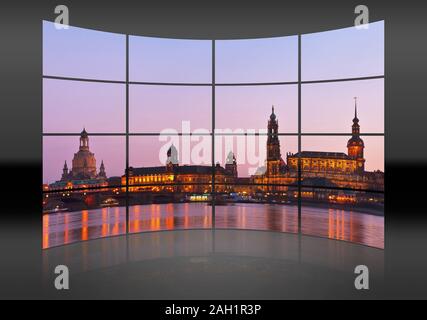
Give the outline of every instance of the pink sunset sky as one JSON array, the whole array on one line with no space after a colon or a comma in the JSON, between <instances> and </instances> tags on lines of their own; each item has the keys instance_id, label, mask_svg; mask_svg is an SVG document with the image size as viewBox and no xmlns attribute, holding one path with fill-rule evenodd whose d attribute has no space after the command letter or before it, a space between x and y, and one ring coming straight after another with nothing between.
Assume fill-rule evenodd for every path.
<instances>
[{"instance_id":1,"label":"pink sunset sky","mask_svg":"<svg viewBox=\"0 0 427 320\"><path fill-rule=\"evenodd\" d=\"M124 84L48 79L43 79L43 133L78 133L85 127L89 133L124 133L126 129L126 88ZM384 79L309 84L302 84L302 103L301 124L303 133L350 133L354 110L354 97L358 96L358 114L362 133L384 133ZM51 22L43 22L43 75L52 76L125 81L125 37L121 35L72 27L67 30L56 30ZM366 31L349 28L306 35L302 35L302 80L346 78L384 75L384 22L375 22ZM210 132L212 123L212 90L210 86L175 86L134 84L129 86L129 127L131 133L182 132L183 122L189 124L191 132ZM209 83L211 79L211 40L178 40L131 36L129 40L130 80L136 82ZM255 86L215 86L215 125L217 129L266 131L268 117L274 104L280 133L298 133L298 87L294 84ZM297 36L250 40L224 40L216 42L216 83L288 82L297 80ZM43 181L50 183L60 178L64 159L71 166L71 160L78 147L78 136L68 137L43 137ZM90 146L96 157L98 166L104 160L108 176L123 175L125 164L125 137L90 137ZM140 137L130 137L130 166L161 165L159 153L167 141L160 141L158 136ZM349 137L302 137L302 150L346 152L346 142ZM384 169L384 137L364 137L367 170ZM286 159L286 152L298 152L297 138L293 136L281 136L282 156ZM238 155L239 175L247 176L255 165L248 163L247 155ZM228 151L224 150L223 155L216 154L216 159L223 164ZM265 144L257 150L261 163L265 150ZM178 150L185 160L185 150ZM198 141L191 141L192 145L197 145Z\"/></svg>"}]
</instances>

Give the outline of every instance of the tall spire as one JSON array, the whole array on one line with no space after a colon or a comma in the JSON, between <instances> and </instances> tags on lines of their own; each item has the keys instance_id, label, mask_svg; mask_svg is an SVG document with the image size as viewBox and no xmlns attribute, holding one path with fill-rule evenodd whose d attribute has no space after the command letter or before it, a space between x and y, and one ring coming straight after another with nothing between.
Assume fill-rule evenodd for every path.
<instances>
[{"instance_id":1,"label":"tall spire","mask_svg":"<svg viewBox=\"0 0 427 320\"><path fill-rule=\"evenodd\" d=\"M270 120L275 120L276 118L276 116L274 112L274 105L272 105L272 112L270 116Z\"/></svg>"},{"instance_id":2,"label":"tall spire","mask_svg":"<svg viewBox=\"0 0 427 320\"><path fill-rule=\"evenodd\" d=\"M357 117L357 97L354 97L355 102L354 109L355 107L352 129L352 137L347 141L348 156L353 159L357 160L357 169L356 169L358 173L363 173L365 169L364 165L365 161L364 156L364 143L360 136L360 129L359 120Z\"/></svg>"},{"instance_id":3,"label":"tall spire","mask_svg":"<svg viewBox=\"0 0 427 320\"><path fill-rule=\"evenodd\" d=\"M355 103L355 114L354 118L357 119L357 97L354 97Z\"/></svg>"},{"instance_id":4,"label":"tall spire","mask_svg":"<svg viewBox=\"0 0 427 320\"><path fill-rule=\"evenodd\" d=\"M352 132L353 136L358 136L360 132L360 129L359 120L357 116L357 97L354 97L355 103L355 111L352 128Z\"/></svg>"}]
</instances>

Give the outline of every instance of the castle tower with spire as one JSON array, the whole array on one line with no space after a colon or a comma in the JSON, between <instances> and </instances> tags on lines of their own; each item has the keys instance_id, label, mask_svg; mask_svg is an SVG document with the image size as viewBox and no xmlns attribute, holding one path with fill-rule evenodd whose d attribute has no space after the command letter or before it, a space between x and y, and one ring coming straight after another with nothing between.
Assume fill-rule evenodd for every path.
<instances>
[{"instance_id":1,"label":"castle tower with spire","mask_svg":"<svg viewBox=\"0 0 427 320\"><path fill-rule=\"evenodd\" d=\"M365 168L364 149L364 143L360 136L360 129L359 120L357 116L357 97L355 97L355 111L352 128L352 137L348 141L347 146L348 152L348 156L353 159L357 160L357 167L356 172L364 172Z\"/></svg>"},{"instance_id":2,"label":"castle tower with spire","mask_svg":"<svg viewBox=\"0 0 427 320\"><path fill-rule=\"evenodd\" d=\"M268 176L275 175L279 174L280 170L281 163L280 142L278 136L278 121L274 112L274 106L272 106L272 112L269 119L268 124L267 152L267 168L266 173Z\"/></svg>"}]
</instances>

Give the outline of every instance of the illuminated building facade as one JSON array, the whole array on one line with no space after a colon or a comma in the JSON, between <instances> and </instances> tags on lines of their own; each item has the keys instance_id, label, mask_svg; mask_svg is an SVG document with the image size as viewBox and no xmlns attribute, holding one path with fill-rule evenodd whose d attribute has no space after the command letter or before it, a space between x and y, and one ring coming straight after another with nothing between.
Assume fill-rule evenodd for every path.
<instances>
[{"instance_id":1,"label":"illuminated building facade","mask_svg":"<svg viewBox=\"0 0 427 320\"><path fill-rule=\"evenodd\" d=\"M173 144L167 151L167 159L165 165L161 166L133 168L129 167L128 172L129 192L165 192L205 194L212 192L212 177L215 176L215 192L222 193L236 192L246 194L254 194L259 192L270 193L284 193L290 190L294 192L298 183L298 170L300 166L302 187L339 188L384 191L384 173L380 171L369 172L365 170L364 143L360 136L360 127L357 115L357 104L355 104L355 111L352 128L352 135L347 144L347 153L341 152L303 151L296 153L287 153L285 162L282 156L279 135L278 120L273 107L268 122L268 132L265 167L259 168L256 174L248 178L238 177L236 157L232 152L228 154L224 168L218 163L214 166L192 165L179 165L178 152ZM109 185L103 161L97 172L95 155L89 150L89 138L87 132L83 130L80 136L80 143L78 152L74 154L71 171L65 162L61 178L62 179L42 188L52 190L60 190L78 188L106 187ZM126 173L118 178L122 186L122 191L126 191Z\"/></svg>"},{"instance_id":2,"label":"illuminated building facade","mask_svg":"<svg viewBox=\"0 0 427 320\"><path fill-rule=\"evenodd\" d=\"M178 152L173 144L167 151L167 160L164 166L129 168L129 192L136 192L146 191L163 192L202 193L210 193L212 189L212 180L213 172L215 172L215 192L222 192L231 191L231 186L237 177L237 165L234 155L230 152L225 168L218 163L214 167L210 166L196 165L179 165L178 158ZM122 185L126 185L126 175L122 175Z\"/></svg>"},{"instance_id":3,"label":"illuminated building facade","mask_svg":"<svg viewBox=\"0 0 427 320\"><path fill-rule=\"evenodd\" d=\"M268 124L268 130L266 171L251 177L254 184L278 184L283 186L260 186L255 189L266 192L287 191L290 185L296 185L298 177L298 163L300 163L302 185L306 186L335 187L384 191L384 173L380 171L369 172L365 171L364 147L364 143L360 136L360 129L359 120L357 116L357 105L355 101L355 113L352 128L352 137L348 140L347 147L347 153L339 152L308 151L304 151L297 153L288 153L286 164L281 156L280 149L280 143L278 137L278 122L273 107Z\"/></svg>"}]
</instances>

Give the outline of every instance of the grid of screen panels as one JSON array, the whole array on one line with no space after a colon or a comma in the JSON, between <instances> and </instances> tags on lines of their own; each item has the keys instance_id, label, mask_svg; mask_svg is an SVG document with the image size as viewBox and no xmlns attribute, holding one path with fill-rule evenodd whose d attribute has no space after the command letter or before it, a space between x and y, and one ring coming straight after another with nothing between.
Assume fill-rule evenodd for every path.
<instances>
[{"instance_id":1,"label":"grid of screen panels","mask_svg":"<svg viewBox=\"0 0 427 320\"><path fill-rule=\"evenodd\" d=\"M76 241L135 232L203 228L250 229L301 233L357 242L383 248L384 225L381 213L383 190L370 182L376 171L379 181L384 167L384 22L371 23L368 29L349 28L304 35L257 39L221 40L194 40L157 38L116 34L80 28L57 29L54 23L44 21L43 30L43 248ZM319 172L306 167L305 161L343 162L352 133L355 103L357 97L357 116L360 121L360 137L364 142L366 175L353 176L349 181L342 181L338 172ZM273 151L278 161L268 156L268 144L280 144L279 151ZM278 127L277 132L268 132L268 124L273 118ZM326 173L331 179L318 178Z\"/></svg>"}]
</instances>

